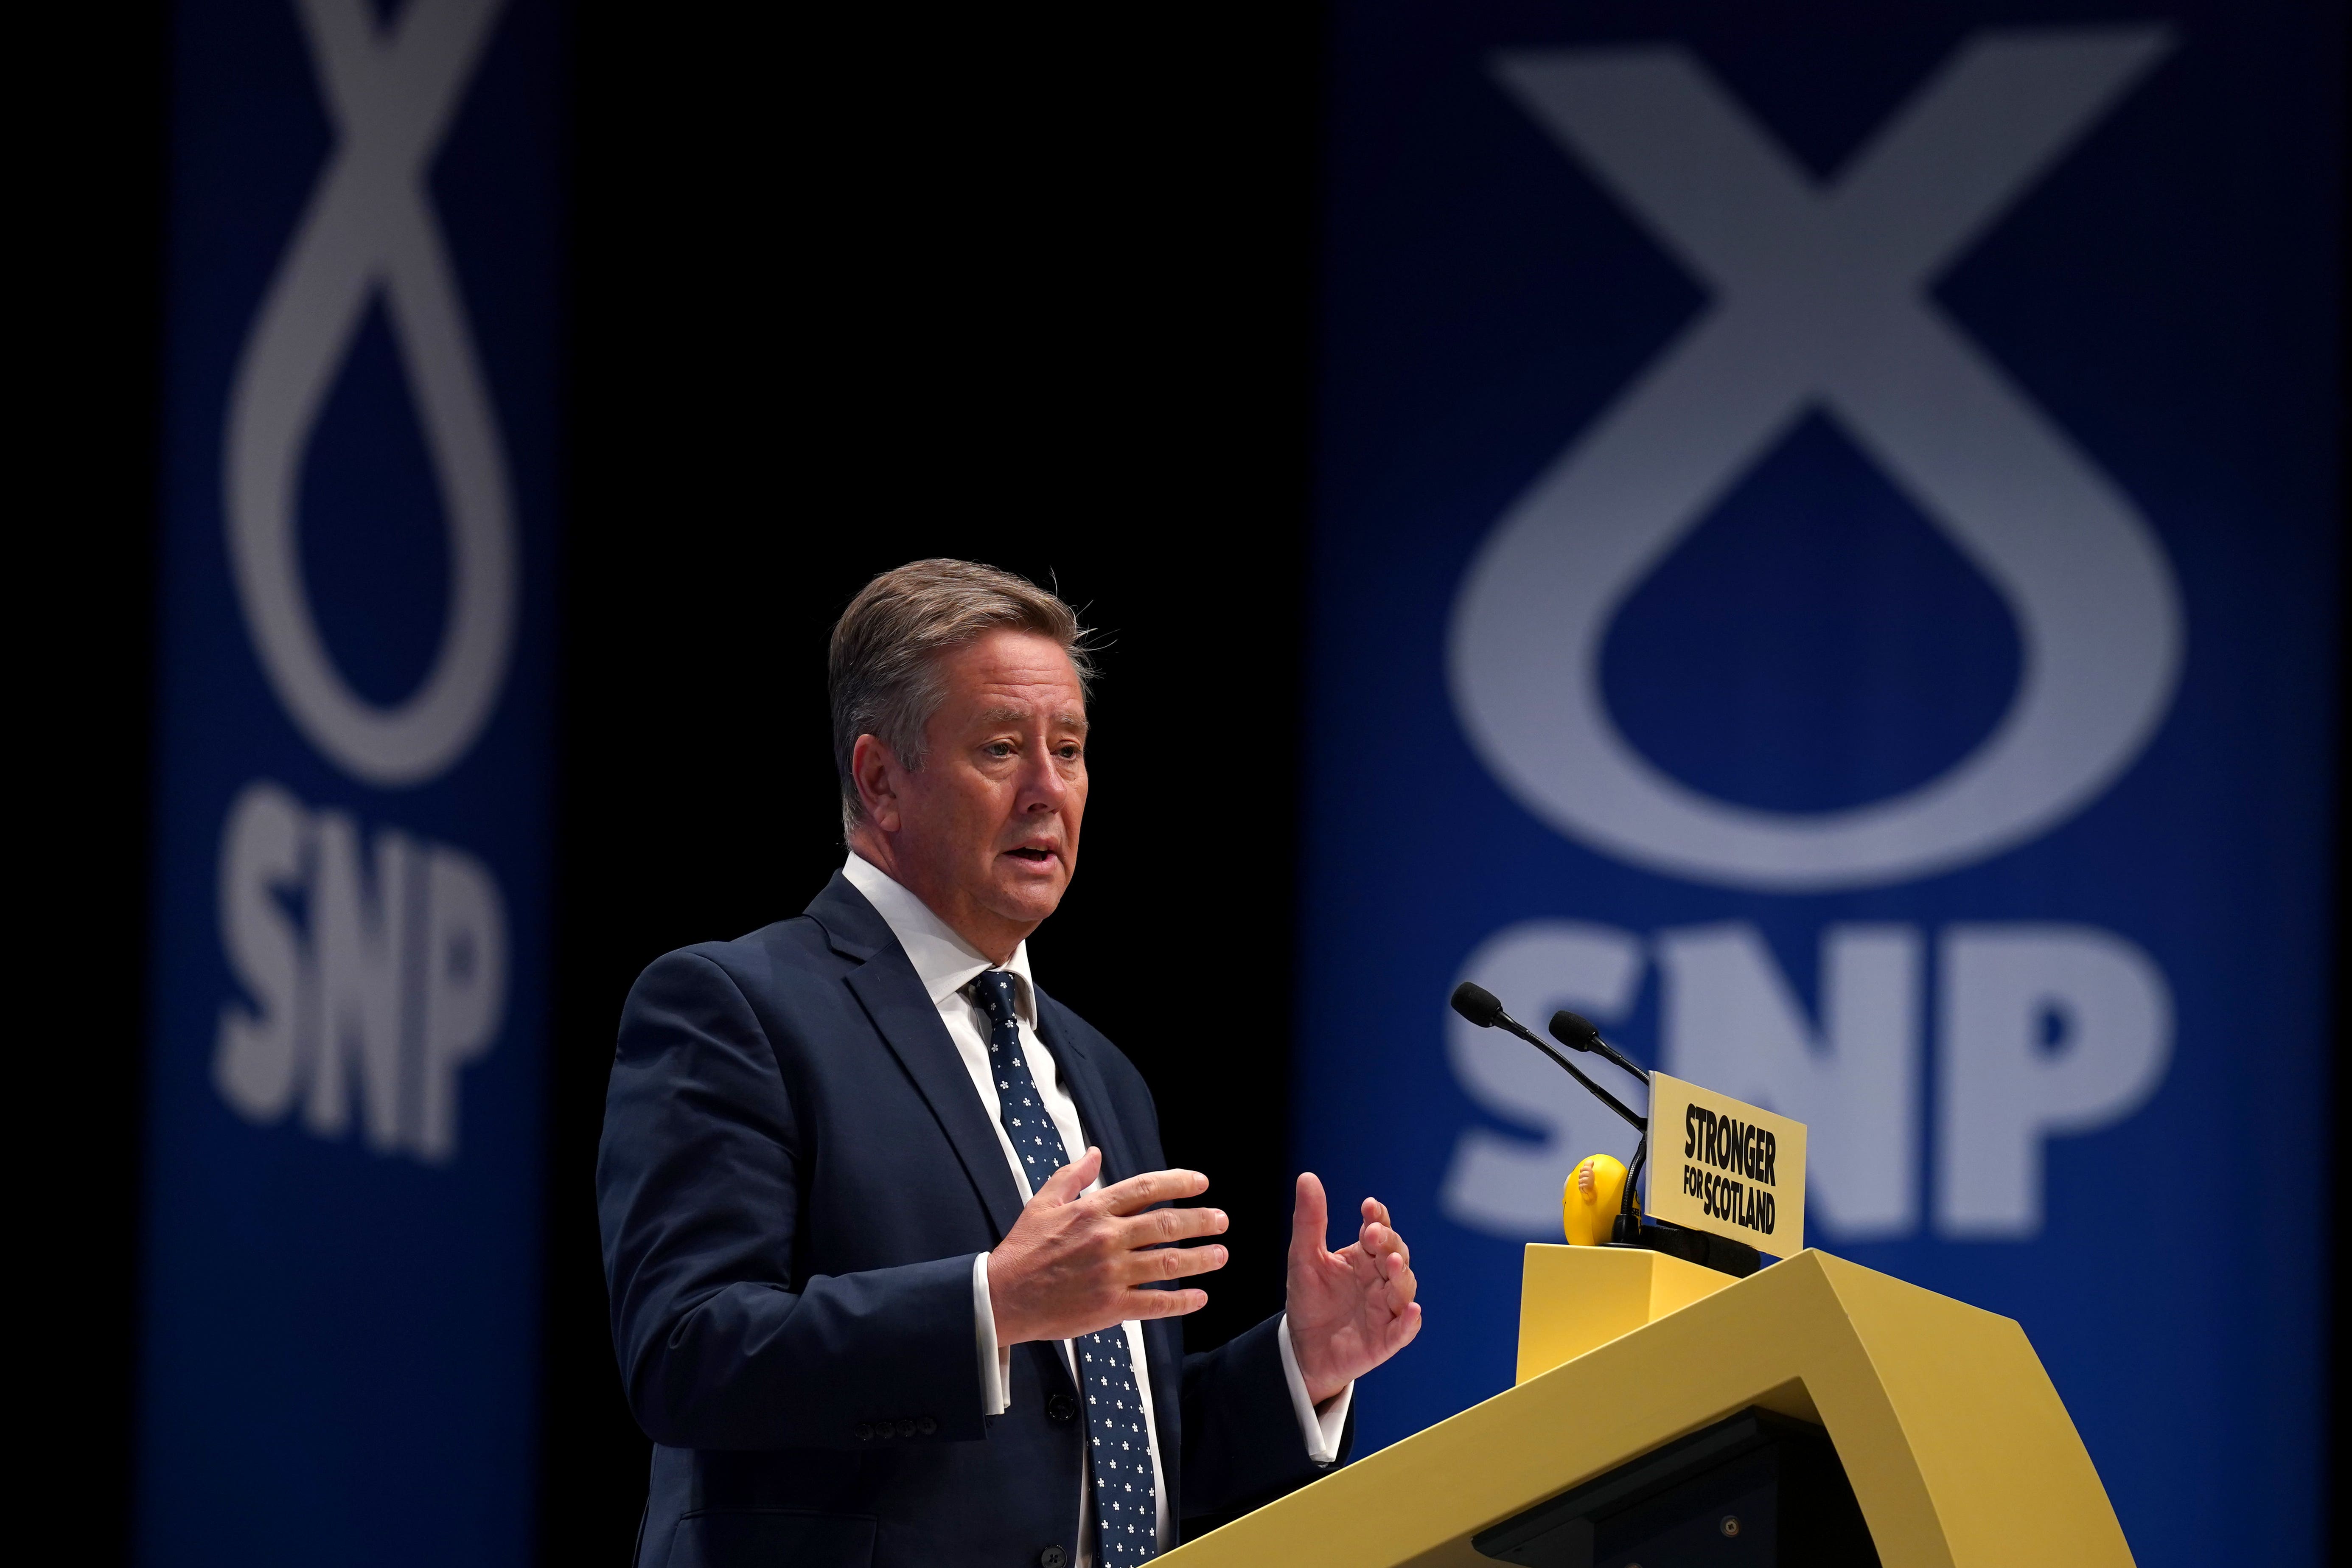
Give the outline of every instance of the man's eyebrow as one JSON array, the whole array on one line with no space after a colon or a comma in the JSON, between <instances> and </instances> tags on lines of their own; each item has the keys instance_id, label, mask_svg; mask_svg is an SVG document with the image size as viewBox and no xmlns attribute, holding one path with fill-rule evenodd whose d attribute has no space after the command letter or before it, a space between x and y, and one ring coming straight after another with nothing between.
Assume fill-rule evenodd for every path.
<instances>
[{"instance_id":1,"label":"man's eyebrow","mask_svg":"<svg viewBox=\"0 0 2352 1568\"><path fill-rule=\"evenodd\" d=\"M1032 715L1029 710L1009 707L998 707L983 710L977 717L976 722L982 726L1024 725ZM1089 729L1089 722L1083 711L1066 711L1052 714L1048 721L1049 728L1076 731L1083 734Z\"/></svg>"}]
</instances>

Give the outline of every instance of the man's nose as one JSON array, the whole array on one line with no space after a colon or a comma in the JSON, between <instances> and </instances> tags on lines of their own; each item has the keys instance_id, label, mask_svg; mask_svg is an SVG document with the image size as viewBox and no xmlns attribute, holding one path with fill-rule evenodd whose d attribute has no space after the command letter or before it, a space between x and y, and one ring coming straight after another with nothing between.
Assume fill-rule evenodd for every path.
<instances>
[{"instance_id":1,"label":"man's nose","mask_svg":"<svg viewBox=\"0 0 2352 1568\"><path fill-rule=\"evenodd\" d=\"M1068 792L1068 785L1050 753L1033 753L1029 766L1024 770L1022 801L1023 806L1031 808L1057 805Z\"/></svg>"}]
</instances>

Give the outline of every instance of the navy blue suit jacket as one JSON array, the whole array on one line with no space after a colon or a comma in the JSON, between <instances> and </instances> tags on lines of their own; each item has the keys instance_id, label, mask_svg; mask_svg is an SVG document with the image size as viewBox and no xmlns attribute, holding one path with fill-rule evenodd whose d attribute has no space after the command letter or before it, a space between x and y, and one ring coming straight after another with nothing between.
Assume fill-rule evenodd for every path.
<instances>
[{"instance_id":1,"label":"navy blue suit jacket","mask_svg":"<svg viewBox=\"0 0 2352 1568\"><path fill-rule=\"evenodd\" d=\"M913 967L878 912L838 874L802 914L737 940L672 952L645 971L624 1009L598 1165L598 1201L615 1344L630 1406L656 1446L638 1568L746 1563L1037 1564L1056 1546L1074 1562L1084 1423L1056 1347L1037 1342L1013 1347L1007 1413L983 1416L971 1286L974 1256L997 1245L1023 1203L985 1109ZM1314 1479L1268 1321L1213 1352L1185 1356L1180 1319L1144 1323L1155 1415L1171 1520L1229 1510ZM1037 1023L1110 1181L1164 1166L1152 1099L1138 1072L1104 1037L1040 991Z\"/></svg>"}]
</instances>

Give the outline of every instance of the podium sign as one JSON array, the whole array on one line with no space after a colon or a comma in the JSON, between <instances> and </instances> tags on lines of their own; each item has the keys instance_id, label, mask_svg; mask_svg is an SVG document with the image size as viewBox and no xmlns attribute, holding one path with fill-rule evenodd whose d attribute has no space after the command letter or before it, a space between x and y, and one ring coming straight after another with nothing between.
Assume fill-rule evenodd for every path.
<instances>
[{"instance_id":1,"label":"podium sign","mask_svg":"<svg viewBox=\"0 0 2352 1568\"><path fill-rule=\"evenodd\" d=\"M1651 1218L1728 1237L1784 1258L1802 1249L1806 1175L1806 1126L1797 1121L1660 1072L1651 1079L1650 1143L1645 1176L1644 1212Z\"/></svg>"}]
</instances>

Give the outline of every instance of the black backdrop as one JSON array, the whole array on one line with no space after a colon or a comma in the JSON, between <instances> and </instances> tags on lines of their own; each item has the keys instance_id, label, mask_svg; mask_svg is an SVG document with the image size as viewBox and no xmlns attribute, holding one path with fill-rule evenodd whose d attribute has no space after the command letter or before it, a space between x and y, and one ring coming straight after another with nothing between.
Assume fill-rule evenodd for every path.
<instances>
[{"instance_id":1,"label":"black backdrop","mask_svg":"<svg viewBox=\"0 0 2352 1568\"><path fill-rule=\"evenodd\" d=\"M1112 1035L1154 1088L1171 1159L1209 1172L1236 1252L1187 1338L1213 1344L1279 1307L1289 1178L1284 1157L1294 837L1297 638L1310 411L1316 32L1306 14L1248 25L1136 12L1069 24L999 13L960 37L707 15L601 11L577 21L572 377L541 1527L550 1560L621 1562L644 1495L646 1450L622 1404L607 1336L590 1183L604 1075L620 1001L641 966L672 946L739 933L797 911L841 859L822 671L830 621L873 573L929 553L982 558L1056 585L1108 638L1089 758L1094 785L1074 890L1031 945L1041 983ZM1178 965L1207 965L1229 986L1231 1026L1204 1036L1169 1002Z\"/></svg>"},{"instance_id":2,"label":"black backdrop","mask_svg":"<svg viewBox=\"0 0 2352 1568\"><path fill-rule=\"evenodd\" d=\"M620 997L643 963L677 943L736 933L799 908L837 858L822 709L820 649L829 617L870 573L921 552L963 552L1054 580L1110 633L1083 876L1036 945L1041 978L1127 1047L1158 1092L1172 1156L1212 1171L1238 1255L1190 1330L1210 1343L1277 1307L1286 1190L1283 1061L1293 920L1297 620L1310 446L1318 28L1310 11L1160 14L845 23L701 9L587 7L573 16L572 272L557 1010L551 1083L541 1556L551 1563L625 1563L643 1493L645 1445L622 1407L605 1329L589 1184L604 1062ZM12 1428L35 1455L26 1490L90 1562L122 1559L131 1509L155 478L167 8L152 3L46 11L22 43L40 128L25 142L21 398L15 611L26 794L16 1071L17 1400ZM1235 989L1231 1034L1190 1037L1152 1003L1170 963L1211 962ZM2352 1125L2352 1074L2337 1074L2336 1126Z\"/></svg>"}]
</instances>

